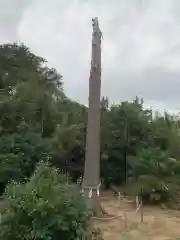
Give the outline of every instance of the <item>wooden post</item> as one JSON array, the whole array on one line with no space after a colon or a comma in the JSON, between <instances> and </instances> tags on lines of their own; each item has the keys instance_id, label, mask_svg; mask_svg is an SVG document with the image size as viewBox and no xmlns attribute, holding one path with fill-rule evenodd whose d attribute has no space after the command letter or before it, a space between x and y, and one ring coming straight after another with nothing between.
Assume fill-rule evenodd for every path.
<instances>
[{"instance_id":1,"label":"wooden post","mask_svg":"<svg viewBox=\"0 0 180 240\"><path fill-rule=\"evenodd\" d=\"M141 218L141 222L143 222L143 205L142 200L140 204L141 204L140 210Z\"/></svg>"},{"instance_id":2,"label":"wooden post","mask_svg":"<svg viewBox=\"0 0 180 240\"><path fill-rule=\"evenodd\" d=\"M139 198L140 197L136 196L136 211L138 211L139 206L140 202L139 204Z\"/></svg>"},{"instance_id":3,"label":"wooden post","mask_svg":"<svg viewBox=\"0 0 180 240\"><path fill-rule=\"evenodd\" d=\"M127 229L127 213L125 209L124 214L124 219L125 223L124 221L125 225L125 229Z\"/></svg>"},{"instance_id":4,"label":"wooden post","mask_svg":"<svg viewBox=\"0 0 180 240\"><path fill-rule=\"evenodd\" d=\"M118 192L118 202L119 208L121 205L121 194L122 193Z\"/></svg>"}]
</instances>

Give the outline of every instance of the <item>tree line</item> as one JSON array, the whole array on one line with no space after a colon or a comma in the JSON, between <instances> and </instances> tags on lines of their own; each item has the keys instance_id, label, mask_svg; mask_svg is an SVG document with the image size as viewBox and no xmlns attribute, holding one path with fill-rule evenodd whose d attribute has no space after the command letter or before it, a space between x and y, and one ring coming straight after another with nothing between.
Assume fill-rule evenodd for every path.
<instances>
[{"instance_id":1,"label":"tree line","mask_svg":"<svg viewBox=\"0 0 180 240\"><path fill-rule=\"evenodd\" d=\"M68 98L63 87L63 77L54 69L49 68L46 60L32 53L25 45L13 43L14 44L5 44L0 46L0 62L2 63L0 69L0 192L3 193L6 186L12 180L19 181L23 181L31 176L34 171L36 164L40 161L48 159L52 165L68 173L72 181L76 182L79 177L83 175L84 165L86 131L87 115L87 107ZM108 187L112 184L119 186L126 184L130 185L135 193L147 193L149 198L163 199L176 192L178 186L180 174L180 150L179 145L180 141L179 120L166 112L162 114L143 107L143 99L137 98L133 102L125 101L118 104L109 104L108 97L102 97L101 104L101 178L104 186Z\"/></svg>"}]
</instances>

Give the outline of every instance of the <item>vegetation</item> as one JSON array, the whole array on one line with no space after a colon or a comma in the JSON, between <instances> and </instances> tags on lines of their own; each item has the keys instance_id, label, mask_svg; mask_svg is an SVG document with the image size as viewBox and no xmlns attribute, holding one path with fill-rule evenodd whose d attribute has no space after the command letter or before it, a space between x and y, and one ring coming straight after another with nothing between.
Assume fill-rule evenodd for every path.
<instances>
[{"instance_id":1,"label":"vegetation","mask_svg":"<svg viewBox=\"0 0 180 240\"><path fill-rule=\"evenodd\" d=\"M56 169L51 167L46 164L41 163L37 168L35 172L27 183L23 184L18 184L14 183L9 186L6 191L4 197L7 203L7 208L3 214L0 234L0 238L6 240L15 239L13 240L28 239L67 239L71 240L80 239L87 239L89 233L88 228L90 223L91 211L87 209L85 198L81 195L76 186L69 184L64 176L60 175Z\"/></svg>"},{"instance_id":2,"label":"vegetation","mask_svg":"<svg viewBox=\"0 0 180 240\"><path fill-rule=\"evenodd\" d=\"M51 239L51 229L64 232L69 235L70 228L72 233L68 239L77 239L80 230L85 231L90 215L84 216L83 212L85 207L80 195L74 190L70 193L63 192L64 195L60 196L61 192L70 188L75 189L75 185L62 184L58 186L59 176L54 168L48 170L53 174L48 176L49 181L44 175L38 179L41 170L46 172L46 167L38 165L38 170L33 174L36 165L40 161L48 161L55 167L68 174L74 183L83 174L85 145L87 110L85 106L73 101L67 97L64 91L62 77L55 69L50 69L44 59L35 55L23 44L19 45L14 43L0 46L0 98L0 191L3 195L6 185L5 198L10 206L3 215L4 220L1 235L6 233L7 237L2 239L10 239L11 227L16 229L16 234L30 234L38 239ZM115 105L110 105L108 98L103 97L101 103L101 179L107 187L111 184L118 185L133 182L134 194L146 195L149 201L167 201L171 195L177 195L180 172L180 142L179 119L166 113L162 114L143 107L143 100L138 98L131 102L125 101ZM75 215L84 221L81 226L76 221L73 226L68 222L61 223L67 217L66 213L72 215L73 220ZM30 220L36 221L35 215L40 224L41 214L44 214L42 226L37 225L37 229L31 232ZM64 207L71 207L72 212L62 213L62 202L69 199ZM46 214L50 215L50 221L45 229ZM15 215L20 224L15 227L13 223ZM8 185L12 180L20 183ZM75 195L82 204L74 200ZM27 196L23 196L22 191L27 192ZM23 217L28 211L30 215ZM50 203L45 202L46 196ZM27 240L31 238L27 235ZM48 188L51 184L52 189ZM50 194L46 195L48 190ZM44 230L39 232L40 228ZM34 192L30 193L33 188ZM8 222L8 230L6 228Z\"/></svg>"},{"instance_id":3,"label":"vegetation","mask_svg":"<svg viewBox=\"0 0 180 240\"><path fill-rule=\"evenodd\" d=\"M31 132L27 132L22 134L14 133L10 135L4 136L0 139L0 176L0 190L2 194L7 184L11 179L17 181L24 180L32 175L36 164L40 160L47 160L50 155L49 144L47 140L41 138L39 134Z\"/></svg>"}]
</instances>

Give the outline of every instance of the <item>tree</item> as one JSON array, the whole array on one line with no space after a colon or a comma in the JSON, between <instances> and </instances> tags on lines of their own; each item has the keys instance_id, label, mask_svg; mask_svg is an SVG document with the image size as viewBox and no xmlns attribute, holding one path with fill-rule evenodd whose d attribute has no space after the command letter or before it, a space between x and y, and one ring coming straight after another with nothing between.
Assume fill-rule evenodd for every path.
<instances>
[{"instance_id":1,"label":"tree","mask_svg":"<svg viewBox=\"0 0 180 240\"><path fill-rule=\"evenodd\" d=\"M64 96L62 89L62 77L57 73L55 69L49 69L48 67L44 67L45 60L31 53L28 48L21 44L6 44L0 46L0 58L3 64L0 70L0 111L1 115L0 119L1 125L1 134L15 132L21 124L40 129L43 135L48 136L53 132L57 121L54 123L51 119L55 120L55 115L57 115L57 108L58 100Z\"/></svg>"},{"instance_id":2,"label":"tree","mask_svg":"<svg viewBox=\"0 0 180 240\"><path fill-rule=\"evenodd\" d=\"M103 178L107 180L111 178L115 184L123 184L126 180L127 167L128 167L126 159L130 155L134 155L148 142L149 120L151 116L149 112L143 110L141 103L137 99L131 103L127 102L123 102L118 105L113 105L110 109L105 111L103 115L102 126L102 150L101 148L102 156L102 170Z\"/></svg>"},{"instance_id":3,"label":"tree","mask_svg":"<svg viewBox=\"0 0 180 240\"><path fill-rule=\"evenodd\" d=\"M4 193L3 192L6 186L10 181L14 180L19 181L23 181L30 177L34 170L37 163L41 160L48 160L51 155L51 151L50 142L46 139L42 139L40 135L36 133L31 132L27 132L21 135L16 133L6 136L5 136L0 139L0 193Z\"/></svg>"},{"instance_id":4,"label":"tree","mask_svg":"<svg viewBox=\"0 0 180 240\"><path fill-rule=\"evenodd\" d=\"M92 47L92 54L91 69L89 81L89 106L88 113L87 130L86 145L85 162L85 166L83 183L83 187L86 192L93 190L93 195L97 195L94 191L98 189L100 182L100 102L101 80L101 39L102 35L97 18L93 18L92 21L93 28Z\"/></svg>"}]
</instances>

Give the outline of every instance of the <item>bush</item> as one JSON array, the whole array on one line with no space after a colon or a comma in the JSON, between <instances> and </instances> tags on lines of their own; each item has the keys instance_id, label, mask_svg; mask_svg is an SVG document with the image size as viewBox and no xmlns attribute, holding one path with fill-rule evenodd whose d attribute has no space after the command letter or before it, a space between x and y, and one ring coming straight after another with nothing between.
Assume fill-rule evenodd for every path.
<instances>
[{"instance_id":1,"label":"bush","mask_svg":"<svg viewBox=\"0 0 180 240\"><path fill-rule=\"evenodd\" d=\"M7 240L30 240L34 239L39 240L54 240L58 239L67 240L74 240L87 239L89 235L88 229L90 229L90 220L92 215L92 211L88 209L85 198L80 193L78 187L69 183L66 178L60 174L57 169L51 167L46 163L40 163L37 168L34 174L27 183L21 184L13 183L5 190L4 199L7 203L7 207L2 213L2 220L0 226L0 239Z\"/></svg>"},{"instance_id":2,"label":"bush","mask_svg":"<svg viewBox=\"0 0 180 240\"><path fill-rule=\"evenodd\" d=\"M34 171L36 164L39 160L39 159L44 160L48 158L50 152L49 145L48 141L41 138L41 136L32 132L28 132L22 135L18 134L14 134L2 137L0 140L0 193L3 193L5 187L8 182L12 180L21 181L26 177L30 177Z\"/></svg>"},{"instance_id":3,"label":"bush","mask_svg":"<svg viewBox=\"0 0 180 240\"><path fill-rule=\"evenodd\" d=\"M144 201L144 202L155 203L166 202L171 197L174 190L178 185L179 181L179 173L180 165L178 161L174 159L169 156L168 152L164 152L158 148L147 148L142 150L138 153L137 157L129 158L129 163L131 167L132 172L131 176L132 186L136 195L141 195Z\"/></svg>"},{"instance_id":4,"label":"bush","mask_svg":"<svg viewBox=\"0 0 180 240\"><path fill-rule=\"evenodd\" d=\"M90 239L93 240L103 240L103 235L100 229L98 228L93 228L90 234Z\"/></svg>"}]
</instances>

